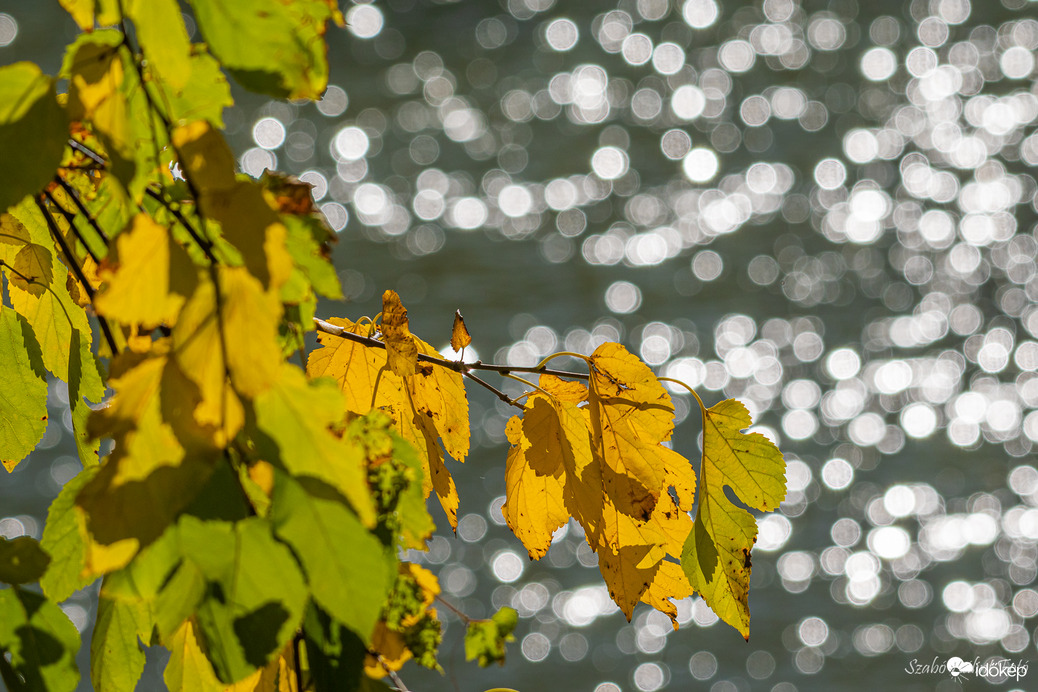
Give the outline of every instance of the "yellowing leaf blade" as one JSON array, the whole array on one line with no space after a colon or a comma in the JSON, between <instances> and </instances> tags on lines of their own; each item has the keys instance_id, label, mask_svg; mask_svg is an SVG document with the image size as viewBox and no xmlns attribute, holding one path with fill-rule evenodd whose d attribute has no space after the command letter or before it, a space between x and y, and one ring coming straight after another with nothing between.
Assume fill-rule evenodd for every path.
<instances>
[{"instance_id":1,"label":"yellowing leaf blade","mask_svg":"<svg viewBox=\"0 0 1038 692\"><path fill-rule=\"evenodd\" d=\"M748 595L751 566L750 552L756 539L757 523L750 513L732 504L725 494L726 484L749 507L764 511L774 510L785 496L784 463L781 452L760 433L741 433L752 421L745 407L737 400L725 400L703 411L704 438L698 507L694 529L688 537L681 555L682 567L689 581L720 618L737 629L747 639L749 635Z\"/></svg>"},{"instance_id":2,"label":"yellowing leaf blade","mask_svg":"<svg viewBox=\"0 0 1038 692\"><path fill-rule=\"evenodd\" d=\"M409 331L407 311L403 306L397 293L391 290L386 290L383 295L382 331L384 336L390 369L397 375L401 377L413 376L418 370L418 350L414 338Z\"/></svg>"}]
</instances>

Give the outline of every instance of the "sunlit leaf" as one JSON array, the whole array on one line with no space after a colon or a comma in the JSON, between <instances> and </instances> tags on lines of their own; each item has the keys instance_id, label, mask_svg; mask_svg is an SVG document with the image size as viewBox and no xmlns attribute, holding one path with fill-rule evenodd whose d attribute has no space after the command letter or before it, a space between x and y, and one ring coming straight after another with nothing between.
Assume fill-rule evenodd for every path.
<instances>
[{"instance_id":1,"label":"sunlit leaf","mask_svg":"<svg viewBox=\"0 0 1038 692\"><path fill-rule=\"evenodd\" d=\"M207 594L196 613L209 658L220 680L228 684L240 680L266 665L285 645L301 622L307 601L307 588L299 567L288 548L274 538L270 523L263 519L254 517L232 524L225 522L204 522L187 515L178 522L184 556L197 565L208 582Z\"/></svg>"},{"instance_id":2,"label":"sunlit leaf","mask_svg":"<svg viewBox=\"0 0 1038 692\"><path fill-rule=\"evenodd\" d=\"M737 629L747 639L749 635L748 595L751 567L750 551L756 540L757 523L753 515L732 503L724 493L727 485L747 507L768 512L776 509L786 495L784 458L774 443L759 433L742 433L752 423L750 415L740 402L729 398L703 411L703 458L700 476L700 492L694 530L688 537L681 556L681 563L688 580L721 619Z\"/></svg>"},{"instance_id":3,"label":"sunlit leaf","mask_svg":"<svg viewBox=\"0 0 1038 692\"><path fill-rule=\"evenodd\" d=\"M38 345L27 322L11 308L0 306L0 362L3 366L0 370L0 461L9 472L32 451L45 433L48 421L47 400L47 384Z\"/></svg>"},{"instance_id":4,"label":"sunlit leaf","mask_svg":"<svg viewBox=\"0 0 1038 692\"><path fill-rule=\"evenodd\" d=\"M162 131L154 127L148 102L132 59L123 47L123 34L116 30L100 30L82 36L69 48L70 54L65 66L69 73L68 115L70 120L88 122L103 143L111 160L111 171L138 199L149 180L155 181L159 165L158 153L166 143Z\"/></svg>"},{"instance_id":5,"label":"sunlit leaf","mask_svg":"<svg viewBox=\"0 0 1038 692\"><path fill-rule=\"evenodd\" d=\"M323 92L327 83L328 73L324 35L326 22L333 17L331 9L323 0L301 0L291 3L284 3L277 0L259 0L243 4L232 0L192 0L191 4L200 29L211 49L237 81L248 89L280 98L318 98Z\"/></svg>"},{"instance_id":6,"label":"sunlit leaf","mask_svg":"<svg viewBox=\"0 0 1038 692\"><path fill-rule=\"evenodd\" d=\"M100 267L99 276L106 284L95 297L94 306L99 314L125 324L140 324L150 328L160 324L173 325L187 297L191 295L196 283L196 269L187 254L171 237L168 229L158 224L142 212L135 217L131 226L114 239L115 250Z\"/></svg>"},{"instance_id":7,"label":"sunlit leaf","mask_svg":"<svg viewBox=\"0 0 1038 692\"><path fill-rule=\"evenodd\" d=\"M590 358L591 368L589 410L595 454L602 460L603 489L619 510L637 519L645 519L652 511L664 486L665 467L661 443L671 436L674 412L669 396L648 367L618 343L606 343L597 348Z\"/></svg>"},{"instance_id":8,"label":"sunlit leaf","mask_svg":"<svg viewBox=\"0 0 1038 692\"><path fill-rule=\"evenodd\" d=\"M150 67L160 74L162 80L176 91L183 89L192 75L190 56L190 40L176 0L132 0L124 4L128 17L133 21L137 39Z\"/></svg>"},{"instance_id":9,"label":"sunlit leaf","mask_svg":"<svg viewBox=\"0 0 1038 692\"><path fill-rule=\"evenodd\" d=\"M272 449L261 445L261 452L277 459L294 475L310 476L329 484L347 498L363 522L370 527L375 521L375 510L367 482L361 449L339 438L330 428L341 421L343 410L342 394L328 381L308 381L299 369L284 363L280 370L280 376L269 390L256 397L253 403L258 427L276 446Z\"/></svg>"},{"instance_id":10,"label":"sunlit leaf","mask_svg":"<svg viewBox=\"0 0 1038 692\"><path fill-rule=\"evenodd\" d=\"M505 665L505 646L507 642L514 641L513 631L518 623L518 612L511 607L501 607L489 620L473 620L468 623L465 638L466 660L478 660L478 664L482 667L486 667L494 663Z\"/></svg>"},{"instance_id":11,"label":"sunlit leaf","mask_svg":"<svg viewBox=\"0 0 1038 692\"><path fill-rule=\"evenodd\" d=\"M100 400L104 391L96 360L90 349L92 330L84 310L72 300L66 285L67 269L58 258L56 252L50 252L49 284L31 283L23 288L13 281L9 282L9 296L11 305L30 325L40 348L43 363L52 374L74 386L74 394L96 402ZM3 217L2 232L7 239L21 234L32 243L42 247L53 248L54 244L40 210L27 198ZM0 242L0 251L7 251L14 246ZM5 267L4 273L10 277L12 272Z\"/></svg>"},{"instance_id":12,"label":"sunlit leaf","mask_svg":"<svg viewBox=\"0 0 1038 692\"><path fill-rule=\"evenodd\" d=\"M559 463L550 471L538 473L530 463L531 443L524 433L523 421L518 417L512 417L506 427L506 436L512 446L508 454L505 471L506 499L502 512L509 526L527 549L532 559L539 559L545 555L550 547L553 533L566 523L570 515L564 504L563 494L565 482L565 473L561 464L561 450L557 451ZM537 418L539 414L532 412L539 408L535 405L527 415L526 420L532 415ZM543 399L539 399L540 406L550 410L550 405Z\"/></svg>"},{"instance_id":13,"label":"sunlit leaf","mask_svg":"<svg viewBox=\"0 0 1038 692\"><path fill-rule=\"evenodd\" d=\"M133 692L144 669L145 657L141 642L146 646L150 642L153 619L149 603L141 595L127 573L117 573L105 577L98 599L98 607L91 643L91 681L96 692Z\"/></svg>"},{"instance_id":14,"label":"sunlit leaf","mask_svg":"<svg viewBox=\"0 0 1038 692\"><path fill-rule=\"evenodd\" d=\"M472 340L466 327L463 316L456 309L450 342L451 346L454 351L459 352L464 348L470 344Z\"/></svg>"},{"instance_id":15,"label":"sunlit leaf","mask_svg":"<svg viewBox=\"0 0 1038 692\"><path fill-rule=\"evenodd\" d=\"M53 80L41 72L38 66L29 62L18 62L0 68L0 151L4 151L4 165L0 167L0 212L4 211L27 195L39 192L54 175L62 157L68 132L64 111L56 100Z\"/></svg>"},{"instance_id":16,"label":"sunlit leaf","mask_svg":"<svg viewBox=\"0 0 1038 692\"><path fill-rule=\"evenodd\" d=\"M201 692L222 692L226 686L217 678L212 665L200 647L198 640L198 626L194 620L187 620L179 627L166 644L170 652L170 657L163 676L164 681L170 690L189 690Z\"/></svg>"},{"instance_id":17,"label":"sunlit leaf","mask_svg":"<svg viewBox=\"0 0 1038 692\"><path fill-rule=\"evenodd\" d=\"M346 411L362 416L373 408L380 408L393 419L395 428L418 452L423 464L423 473L426 495L434 490L452 526L456 526L458 503L456 487L444 463L442 450L437 442L438 437L451 444L455 451L468 453L468 407L461 374L434 366L406 380L390 371L385 350L368 347L342 337L320 334L317 341L323 346L310 353L306 372L312 377L333 377L345 395ZM368 326L333 317L328 324L356 334L367 336L370 330ZM416 347L427 353L436 353L428 344L416 339ZM439 392L435 383L447 387Z\"/></svg>"},{"instance_id":18,"label":"sunlit leaf","mask_svg":"<svg viewBox=\"0 0 1038 692\"><path fill-rule=\"evenodd\" d=\"M381 327L384 336L388 358L388 364L393 373L401 377L413 376L418 370L418 351L414 337L410 334L407 310L403 306L397 293L391 290L386 290L383 295L383 311Z\"/></svg>"},{"instance_id":19,"label":"sunlit leaf","mask_svg":"<svg viewBox=\"0 0 1038 692\"><path fill-rule=\"evenodd\" d=\"M41 589L49 599L56 602L64 601L76 591L88 585L94 579L81 576L84 571L86 547L83 534L85 530L75 508L75 499L78 493L96 472L97 466L85 469L65 484L49 508L40 545L51 555L51 561L46 572L40 580Z\"/></svg>"},{"instance_id":20,"label":"sunlit leaf","mask_svg":"<svg viewBox=\"0 0 1038 692\"><path fill-rule=\"evenodd\" d=\"M272 518L277 536L289 544L302 563L312 595L319 605L340 622L348 626L364 640L369 640L380 613L382 604L395 576L395 553L365 528L352 511L318 484L297 481L281 473L277 479L272 507Z\"/></svg>"}]
</instances>

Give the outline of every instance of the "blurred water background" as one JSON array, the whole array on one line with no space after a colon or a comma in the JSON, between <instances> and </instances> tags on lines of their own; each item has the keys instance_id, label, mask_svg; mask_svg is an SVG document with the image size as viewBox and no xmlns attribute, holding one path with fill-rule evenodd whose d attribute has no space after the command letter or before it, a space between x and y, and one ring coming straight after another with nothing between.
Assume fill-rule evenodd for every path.
<instances>
[{"instance_id":1,"label":"blurred water background","mask_svg":"<svg viewBox=\"0 0 1038 692\"><path fill-rule=\"evenodd\" d=\"M460 622L445 612L444 677L408 666L400 675L412 690L481 690L498 684L525 690L772 692L843 689L1036 689L1038 668L1021 677L906 670L952 658L1037 664L1038 478L1033 451L1038 438L1038 286L1035 167L1038 163L1038 3L1027 0L767 0L473 1L383 0L344 5L349 26L329 31L332 84L319 104L276 103L241 93L225 119L245 173L276 167L307 180L340 241L334 255L350 304L321 306L322 316L376 314L384 288L400 291L416 334L446 348L453 310L460 308L475 339L471 358L527 365L558 349L587 352L605 340L620 340L661 373L687 381L710 402L738 396L787 455L789 496L778 512L760 517L751 591L752 634L748 644L696 598L679 604L681 630L644 606L629 624L611 602L578 526L561 529L546 559L532 563L502 520L506 406L473 390L474 451L465 465L453 464L462 499L458 534L440 533L416 559L439 574L445 597L476 618L511 604L522 617L506 666L482 671L464 663ZM0 483L0 535L40 535L47 504L78 469L64 389L54 386L51 423L40 449ZM31 58L54 74L75 28L55 2L0 2L0 64ZM675 388L678 450L696 460L699 420L687 395ZM89 638L94 589L70 598L64 609ZM161 657L155 656L140 689L161 689Z\"/></svg>"}]
</instances>

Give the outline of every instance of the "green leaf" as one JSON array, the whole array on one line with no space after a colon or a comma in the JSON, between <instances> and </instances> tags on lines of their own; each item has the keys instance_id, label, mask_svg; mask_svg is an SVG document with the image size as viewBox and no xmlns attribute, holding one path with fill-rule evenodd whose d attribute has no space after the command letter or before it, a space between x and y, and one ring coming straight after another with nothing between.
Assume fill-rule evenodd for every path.
<instances>
[{"instance_id":1,"label":"green leaf","mask_svg":"<svg viewBox=\"0 0 1038 692\"><path fill-rule=\"evenodd\" d=\"M150 67L158 73L162 80L176 91L182 90L191 76L190 50L191 45L181 13L176 0L132 0L127 8L127 14L134 24L138 41Z\"/></svg>"},{"instance_id":2,"label":"green leaf","mask_svg":"<svg viewBox=\"0 0 1038 692\"><path fill-rule=\"evenodd\" d=\"M49 508L41 544L51 557L50 565L40 581L43 592L50 599L56 602L63 601L76 591L90 584L95 579L80 577L84 567L86 549L75 508L75 499L78 493L96 473L96 467L84 469L75 477L67 482Z\"/></svg>"},{"instance_id":3,"label":"green leaf","mask_svg":"<svg viewBox=\"0 0 1038 692\"><path fill-rule=\"evenodd\" d=\"M91 681L96 692L133 692L144 669L145 655L142 646L150 642L153 619L149 599L142 595L128 571L114 573L106 576L101 589L91 645Z\"/></svg>"},{"instance_id":4,"label":"green leaf","mask_svg":"<svg viewBox=\"0 0 1038 692\"><path fill-rule=\"evenodd\" d=\"M26 198L4 218L5 240L12 235L18 235L32 243L48 249L51 256L50 280L45 283L38 279L28 284L12 279L13 271L4 268L9 280L11 305L30 325L41 350L43 363L50 372L63 381L76 383L75 393L92 401L101 401L105 389L94 357L90 349L92 334L91 326L84 310L72 300L67 287L68 270L58 257L45 218L31 199Z\"/></svg>"},{"instance_id":5,"label":"green leaf","mask_svg":"<svg viewBox=\"0 0 1038 692\"><path fill-rule=\"evenodd\" d=\"M15 587L0 591L0 671L11 692L72 692L79 682L79 673L75 660L80 644L79 634L75 626L57 605L38 594Z\"/></svg>"},{"instance_id":6,"label":"green leaf","mask_svg":"<svg viewBox=\"0 0 1038 692\"><path fill-rule=\"evenodd\" d=\"M345 436L364 450L368 460L369 478L379 514L379 524L392 532L400 548L424 550L428 539L435 530L435 524L427 508L423 486L423 464L414 447L392 429L392 419L384 412L376 410L351 422Z\"/></svg>"},{"instance_id":7,"label":"green leaf","mask_svg":"<svg viewBox=\"0 0 1038 692\"><path fill-rule=\"evenodd\" d=\"M343 295L341 285L334 266L330 260L329 235L322 222L314 216L281 215L281 219L288 231L286 247L296 266L305 276L318 294L334 300L343 300Z\"/></svg>"},{"instance_id":8,"label":"green leaf","mask_svg":"<svg viewBox=\"0 0 1038 692\"><path fill-rule=\"evenodd\" d=\"M488 620L474 620L469 623L466 633L465 642L466 660L470 661L476 659L481 667L486 667L494 663L504 666L505 658L505 644L515 639L512 634L518 622L518 612L509 607L502 607Z\"/></svg>"},{"instance_id":9,"label":"green leaf","mask_svg":"<svg viewBox=\"0 0 1038 692\"><path fill-rule=\"evenodd\" d=\"M218 61L214 58L200 44L193 44L190 59L191 77L187 84L178 92L167 94L166 102L157 105L174 125L196 120L206 120L219 129L224 127L223 110L233 104L230 87Z\"/></svg>"},{"instance_id":10,"label":"green leaf","mask_svg":"<svg viewBox=\"0 0 1038 692\"><path fill-rule=\"evenodd\" d=\"M68 128L63 108L56 101L53 80L42 73L38 66L30 62L19 62L0 68L0 151L4 151L4 164L0 169L0 212L6 210L27 195L37 193L52 179L61 160L68 134Z\"/></svg>"},{"instance_id":11,"label":"green leaf","mask_svg":"<svg viewBox=\"0 0 1038 692\"><path fill-rule=\"evenodd\" d=\"M753 422L743 403L729 398L707 409L701 403L704 437L697 513L693 529L686 539L681 556L681 565L689 582L719 617L749 639L749 615L748 600L751 566L750 551L756 540L757 523L753 515L732 503L725 493L726 485L748 507L764 511L775 510L786 494L783 456L776 446L760 433L743 433Z\"/></svg>"},{"instance_id":12,"label":"green leaf","mask_svg":"<svg viewBox=\"0 0 1038 692\"><path fill-rule=\"evenodd\" d=\"M35 582L44 574L50 561L50 557L40 546L36 540L28 536L21 536L10 540L0 537L0 582L5 582L9 584L21 584Z\"/></svg>"},{"instance_id":13,"label":"green leaf","mask_svg":"<svg viewBox=\"0 0 1038 692\"><path fill-rule=\"evenodd\" d=\"M179 523L181 549L185 557L195 563L208 582L206 596L197 609L197 618L215 671L222 682L229 683L242 679L267 663L288 641L302 620L308 597L306 585L299 567L288 548L274 538L269 521L254 516L235 524L224 522L205 522L186 514Z\"/></svg>"},{"instance_id":14,"label":"green leaf","mask_svg":"<svg viewBox=\"0 0 1038 692\"><path fill-rule=\"evenodd\" d=\"M280 472L276 480L271 516L278 536L290 545L300 560L307 575L311 592L316 602L337 620L357 633L365 642L369 642L387 593L395 578L396 568L394 552L383 545L378 538L364 527L353 512L345 506L331 488L314 481L294 479Z\"/></svg>"},{"instance_id":15,"label":"green leaf","mask_svg":"<svg viewBox=\"0 0 1038 692\"><path fill-rule=\"evenodd\" d=\"M210 48L237 81L247 89L280 98L318 98L326 87L328 75L326 45L323 37L327 20L333 17L331 9L325 0L299 0L290 4L276 0L255 0L245 3L234 0L191 0L199 27Z\"/></svg>"},{"instance_id":16,"label":"green leaf","mask_svg":"<svg viewBox=\"0 0 1038 692\"><path fill-rule=\"evenodd\" d=\"M365 525L372 526L375 520L374 506L367 485L363 455L357 447L337 437L329 428L341 420L344 407L341 393L332 381L326 380L308 381L300 370L286 364L281 369L279 378L270 389L256 397L253 402L257 425L262 436L268 438L257 440L263 454L272 462L278 459L293 475L313 477L328 483L347 498Z\"/></svg>"},{"instance_id":17,"label":"green leaf","mask_svg":"<svg viewBox=\"0 0 1038 692\"><path fill-rule=\"evenodd\" d=\"M0 306L0 362L3 366L0 370L0 450L0 460L9 472L33 450L45 433L47 424L47 385L42 366L40 349L26 320L10 308Z\"/></svg>"}]
</instances>

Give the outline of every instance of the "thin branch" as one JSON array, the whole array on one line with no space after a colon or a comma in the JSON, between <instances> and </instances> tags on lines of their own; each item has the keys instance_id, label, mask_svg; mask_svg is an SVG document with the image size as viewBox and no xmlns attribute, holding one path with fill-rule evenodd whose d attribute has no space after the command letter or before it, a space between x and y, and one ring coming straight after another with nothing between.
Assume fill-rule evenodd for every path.
<instances>
[{"instance_id":1,"label":"thin branch","mask_svg":"<svg viewBox=\"0 0 1038 692\"><path fill-rule=\"evenodd\" d=\"M211 242L201 236L199 232L183 214L180 210L176 208L166 200L164 196L149 186L144 192L157 201L185 228L192 239L200 248L212 264L219 264L212 251L213 246Z\"/></svg>"},{"instance_id":2,"label":"thin branch","mask_svg":"<svg viewBox=\"0 0 1038 692\"><path fill-rule=\"evenodd\" d=\"M58 209L65 218L70 228L70 231L73 233L96 264L100 264L100 259L86 241L75 224L75 214L69 211L59 204L48 190L43 193L53 206Z\"/></svg>"},{"instance_id":3,"label":"thin branch","mask_svg":"<svg viewBox=\"0 0 1038 692\"><path fill-rule=\"evenodd\" d=\"M107 167L108 163L104 158L82 143L69 137L68 143L71 148L76 150L85 155L97 164L98 168L103 168Z\"/></svg>"},{"instance_id":4,"label":"thin branch","mask_svg":"<svg viewBox=\"0 0 1038 692\"><path fill-rule=\"evenodd\" d=\"M56 176L56 180L68 196L71 198L78 209L86 218L92 228L107 245L109 244L109 237L96 221L87 209L74 189L60 176Z\"/></svg>"},{"instance_id":5,"label":"thin branch","mask_svg":"<svg viewBox=\"0 0 1038 692\"><path fill-rule=\"evenodd\" d=\"M473 374L471 372L465 371L463 375L492 392L502 401L521 410L525 410L524 406L506 395L503 391L499 390L484 380Z\"/></svg>"},{"instance_id":6,"label":"thin branch","mask_svg":"<svg viewBox=\"0 0 1038 692\"><path fill-rule=\"evenodd\" d=\"M40 198L34 196L34 201L44 217L52 235L64 254L74 274L81 284L92 302L94 297L95 291L76 262L57 225ZM97 318L113 357L118 353L116 342L106 319L98 314Z\"/></svg>"},{"instance_id":7,"label":"thin branch","mask_svg":"<svg viewBox=\"0 0 1038 692\"><path fill-rule=\"evenodd\" d=\"M505 375L516 372L523 373L544 374L573 379L588 380L589 374L539 367L487 364L480 361L471 362L451 361L426 354L418 353L418 360L440 366L464 374L471 370L478 370L494 372ZM385 343L377 339L352 333L343 328L315 317L314 322L318 331L359 343L368 347L386 349Z\"/></svg>"},{"instance_id":8,"label":"thin branch","mask_svg":"<svg viewBox=\"0 0 1038 692\"><path fill-rule=\"evenodd\" d=\"M467 625L471 623L473 619L441 596L437 593L435 600L452 612Z\"/></svg>"},{"instance_id":9,"label":"thin branch","mask_svg":"<svg viewBox=\"0 0 1038 692\"><path fill-rule=\"evenodd\" d=\"M382 655L375 652L371 652L375 655L379 663L386 672L392 681L398 692L410 692L409 690L395 671L390 668Z\"/></svg>"}]
</instances>

